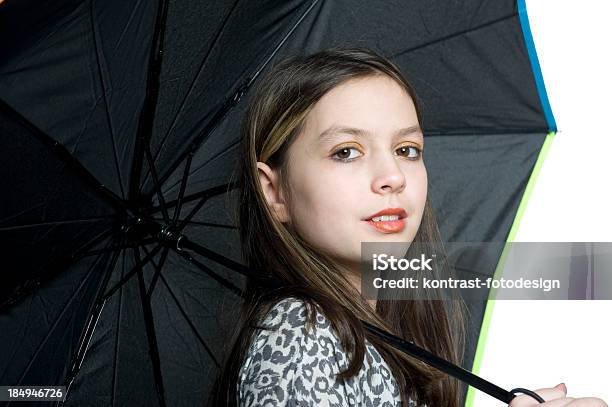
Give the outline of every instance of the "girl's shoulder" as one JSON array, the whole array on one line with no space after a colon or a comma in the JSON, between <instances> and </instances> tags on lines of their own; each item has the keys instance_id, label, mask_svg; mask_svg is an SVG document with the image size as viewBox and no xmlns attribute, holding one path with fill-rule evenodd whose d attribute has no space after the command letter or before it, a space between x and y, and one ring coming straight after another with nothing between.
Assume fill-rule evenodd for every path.
<instances>
[{"instance_id":1,"label":"girl's shoulder","mask_svg":"<svg viewBox=\"0 0 612 407\"><path fill-rule=\"evenodd\" d=\"M349 359L330 321L318 308L314 307L314 325L308 324L308 308L303 300L293 297L287 297L273 305L256 332L240 372L239 395L240 405L257 405L271 398L275 401L285 401L277 405L290 405L297 401L307 402L302 405L361 405L370 403L383 406L396 406L399 400L399 390L390 370L377 350L367 341L363 367L357 375L345 380L336 380L336 374L346 369Z\"/></svg>"},{"instance_id":2,"label":"girl's shoulder","mask_svg":"<svg viewBox=\"0 0 612 407\"><path fill-rule=\"evenodd\" d=\"M277 331L286 332L291 331L295 333L306 334L309 329L307 325L309 309L304 300L294 297L287 297L276 302L271 308L265 317L260 327L264 331ZM309 311L315 311L314 320L314 326L315 330L322 330L316 334L328 335L327 334L333 335L331 323L317 307Z\"/></svg>"},{"instance_id":3,"label":"girl's shoulder","mask_svg":"<svg viewBox=\"0 0 612 407\"><path fill-rule=\"evenodd\" d=\"M259 361L273 354L276 361L286 363L292 360L299 364L304 361L304 354L312 360L332 359L341 365L346 362L344 352L339 338L334 330L330 320L316 307L311 310L303 300L293 297L287 297L274 304L255 331L253 340L247 354L247 364L251 360ZM314 313L312 324L309 323L309 311ZM296 368L292 364L290 368Z\"/></svg>"}]
</instances>

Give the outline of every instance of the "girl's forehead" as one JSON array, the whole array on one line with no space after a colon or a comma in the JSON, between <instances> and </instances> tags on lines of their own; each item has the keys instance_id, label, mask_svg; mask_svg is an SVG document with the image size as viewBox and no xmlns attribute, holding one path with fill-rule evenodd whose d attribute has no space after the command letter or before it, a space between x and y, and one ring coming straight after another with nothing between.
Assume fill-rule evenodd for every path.
<instances>
[{"instance_id":1,"label":"girl's forehead","mask_svg":"<svg viewBox=\"0 0 612 407\"><path fill-rule=\"evenodd\" d=\"M389 97L400 97L405 96L410 98L403 87L395 80L385 75L377 75L375 76L367 76L350 79L339 84L332 88L323 96L319 102L324 102L329 99L351 98L355 98L361 95L367 95L376 94Z\"/></svg>"},{"instance_id":2,"label":"girl's forehead","mask_svg":"<svg viewBox=\"0 0 612 407\"><path fill-rule=\"evenodd\" d=\"M333 88L314 104L308 115L312 117L314 116L321 119L330 116L345 115L358 117L378 114L391 115L407 115L415 111L414 105L410 96L407 91L392 79L387 77L377 76L352 79Z\"/></svg>"},{"instance_id":3,"label":"girl's forehead","mask_svg":"<svg viewBox=\"0 0 612 407\"><path fill-rule=\"evenodd\" d=\"M399 132L409 133L420 130L416 109L412 100L407 91L391 78L381 76L360 78L351 80L337 86L324 95L313 107L307 115L304 129L310 136L315 137L321 142L328 141L339 134L349 134L357 136L365 136L383 133L393 135Z\"/></svg>"}]
</instances>

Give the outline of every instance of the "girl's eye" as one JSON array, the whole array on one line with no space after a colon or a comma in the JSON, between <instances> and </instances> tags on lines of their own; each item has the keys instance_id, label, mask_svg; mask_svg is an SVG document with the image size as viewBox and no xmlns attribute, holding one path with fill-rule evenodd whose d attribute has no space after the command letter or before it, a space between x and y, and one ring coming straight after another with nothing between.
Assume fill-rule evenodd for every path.
<instances>
[{"instance_id":1,"label":"girl's eye","mask_svg":"<svg viewBox=\"0 0 612 407\"><path fill-rule=\"evenodd\" d=\"M357 148L353 147L343 147L335 151L332 157L338 157L334 159L336 159L342 161L350 161L358 157L358 155L351 153L351 151L358 152Z\"/></svg>"},{"instance_id":2,"label":"girl's eye","mask_svg":"<svg viewBox=\"0 0 612 407\"><path fill-rule=\"evenodd\" d=\"M419 158L421 156L422 150L415 146L406 145L401 147L396 150L396 151L400 152L398 154L410 159L415 160Z\"/></svg>"}]
</instances>

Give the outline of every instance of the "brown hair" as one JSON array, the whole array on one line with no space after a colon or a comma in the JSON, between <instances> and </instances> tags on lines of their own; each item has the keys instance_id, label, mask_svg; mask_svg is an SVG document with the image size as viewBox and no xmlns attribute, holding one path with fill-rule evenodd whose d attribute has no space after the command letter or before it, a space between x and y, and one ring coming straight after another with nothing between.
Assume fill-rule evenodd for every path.
<instances>
[{"instance_id":1,"label":"brown hair","mask_svg":"<svg viewBox=\"0 0 612 407\"><path fill-rule=\"evenodd\" d=\"M318 307L331 322L350 360L348 368L337 375L339 379L348 378L358 373L363 363L366 337L384 357L399 385L404 406L409 398L430 406L458 407L461 397L458 382L425 364L402 353L364 329L361 319L415 343L454 363L459 363L463 341L463 307L455 301L421 300L399 300L377 301L376 312L348 281L343 270L327 256L311 246L292 230L292 226L278 221L269 208L258 177L257 161L265 162L278 170L283 189L287 192L287 151L292 142L301 131L307 115L316 102L333 88L351 79L380 75L385 75L393 79L407 92L414 102L420 125L422 120L415 92L397 67L387 59L368 49L330 49L305 57L292 57L275 66L260 83L250 103L243 125L242 149L237 173L239 189L238 221L244 261L253 269L263 271L282 284L282 289L262 289L260 279L248 279L239 323L222 372L217 381L212 397L213 406L235 405L239 370L258 325L276 302L289 296L300 298L306 304L310 323L314 315L313 308ZM428 199L414 242L440 242L439 231Z\"/></svg>"}]
</instances>

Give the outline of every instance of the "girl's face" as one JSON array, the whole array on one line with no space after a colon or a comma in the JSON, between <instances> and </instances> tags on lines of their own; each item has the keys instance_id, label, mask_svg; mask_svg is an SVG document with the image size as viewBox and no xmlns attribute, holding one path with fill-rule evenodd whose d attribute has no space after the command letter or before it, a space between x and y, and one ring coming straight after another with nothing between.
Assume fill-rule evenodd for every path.
<instances>
[{"instance_id":1,"label":"girl's face","mask_svg":"<svg viewBox=\"0 0 612 407\"><path fill-rule=\"evenodd\" d=\"M413 101L403 88L390 78L381 75L354 79L335 87L316 103L306 119L305 126L288 150L288 175L290 203L284 200L276 172L263 163L258 163L260 180L268 201L276 215L282 222L290 222L302 238L346 266L353 268L361 262L361 242L409 242L414 239L422 219L427 193L427 174L421 155L424 142ZM387 216L395 215L401 219L376 222L367 219L386 209L391 209Z\"/></svg>"}]
</instances>

